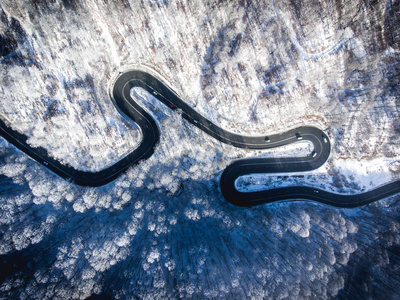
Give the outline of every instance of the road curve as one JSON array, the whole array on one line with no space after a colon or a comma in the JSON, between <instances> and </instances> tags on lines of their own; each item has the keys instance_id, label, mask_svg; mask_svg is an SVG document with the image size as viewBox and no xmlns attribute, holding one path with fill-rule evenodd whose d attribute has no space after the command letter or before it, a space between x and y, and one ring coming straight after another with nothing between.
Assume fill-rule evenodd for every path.
<instances>
[{"instance_id":1,"label":"road curve","mask_svg":"<svg viewBox=\"0 0 400 300\"><path fill-rule=\"evenodd\" d=\"M241 148L256 149L269 149L294 143L300 139L311 142L314 148L313 152L308 157L276 158L257 158L240 160L233 163L225 169L221 176L220 183L221 192L228 201L239 206L251 206L274 201L304 199L311 200L342 207L353 207L381 199L400 192L400 180L362 194L352 195L341 195L308 187L288 187L265 191L245 193L239 192L235 187L235 180L241 176L250 174L265 173L297 172L313 170L321 166L328 158L330 154L330 143L328 137L320 130L314 127L302 127L279 134L264 136L244 136L229 132L219 127L198 113L181 99L176 93L160 80L146 72L138 70L130 70L119 74L109 95L120 113L137 124L140 128L142 133L142 140L138 147L133 150L119 161L97 172L82 171L63 164L49 156L46 150L41 147L33 148L27 142L28 137L12 129L0 119L0 132L3 137L37 161L67 180L83 186L98 186L103 185L113 180L130 166L151 156L159 139L159 131L156 123L153 119L130 95L131 88L140 87L152 94L160 101L173 110L180 109L182 113L182 117L211 136L222 142Z\"/></svg>"}]
</instances>

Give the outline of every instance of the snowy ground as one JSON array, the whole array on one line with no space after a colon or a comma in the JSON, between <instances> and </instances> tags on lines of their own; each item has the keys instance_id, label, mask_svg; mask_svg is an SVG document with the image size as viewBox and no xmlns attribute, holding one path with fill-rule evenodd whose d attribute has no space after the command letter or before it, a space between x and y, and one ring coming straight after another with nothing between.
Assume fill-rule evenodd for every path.
<instances>
[{"instance_id":1,"label":"snowy ground","mask_svg":"<svg viewBox=\"0 0 400 300\"><path fill-rule=\"evenodd\" d=\"M333 145L331 159L318 171L293 175L242 177L236 184L243 190L263 189L288 184L306 184L338 192L355 193L400 178L399 57L399 1L353 1L317 3L311 1L270 3L193 1L188 4L175 1L114 1L12 1L4 0L0 7L0 117L12 127L29 135L31 144L43 146L57 159L84 170L98 170L124 155L140 141L139 131L116 111L108 96L109 84L118 71L130 65L143 65L156 71L189 103L205 116L229 130L246 134L278 133L302 125L314 125L326 131ZM399 298L399 196L356 209L339 209L307 202L271 204L248 209L233 207L223 199L218 188L218 176L232 160L244 157L287 155L304 155L310 152L310 145L295 145L281 151L264 152L241 150L218 142L182 120L177 112L171 112L141 90L133 93L154 115L161 130L161 141L152 157L131 168L117 180L103 187L88 188L72 185L56 176L1 139L0 144L0 298L85 298L95 293L123 298L245 298L331 298L335 296L361 298Z\"/></svg>"}]
</instances>

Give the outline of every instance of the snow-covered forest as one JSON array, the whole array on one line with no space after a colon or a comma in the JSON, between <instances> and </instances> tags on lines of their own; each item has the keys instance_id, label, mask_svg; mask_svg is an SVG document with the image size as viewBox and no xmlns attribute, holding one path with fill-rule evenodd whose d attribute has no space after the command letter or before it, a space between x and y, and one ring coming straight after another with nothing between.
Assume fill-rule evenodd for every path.
<instances>
[{"instance_id":1,"label":"snow-covered forest","mask_svg":"<svg viewBox=\"0 0 400 300\"><path fill-rule=\"evenodd\" d=\"M82 170L99 170L121 158L140 143L141 133L135 125L119 114L109 96L110 85L118 72L132 67L149 69L158 74L193 108L223 128L242 134L256 135L283 132L299 126L315 126L325 131L332 142L332 155L321 169L301 174L251 175L240 178L236 183L239 190L247 191L299 184L344 193L358 193L400 178L400 25L400 1L192 1L2 0L0 6L0 118L9 126L29 136L30 145L44 147L55 159ZM310 145L303 142L272 151L249 151L222 144L188 123L138 87L131 94L155 117L162 136L153 156L130 168L116 180L102 187L81 187L63 180L0 137L0 298L43 299L53 298L84 299L92 295L113 298L290 298L399 298L400 224L399 195L357 209L343 209L302 201L269 204L251 208L233 207L222 197L218 185L220 174L233 160L246 157L303 156L311 152Z\"/></svg>"}]
</instances>

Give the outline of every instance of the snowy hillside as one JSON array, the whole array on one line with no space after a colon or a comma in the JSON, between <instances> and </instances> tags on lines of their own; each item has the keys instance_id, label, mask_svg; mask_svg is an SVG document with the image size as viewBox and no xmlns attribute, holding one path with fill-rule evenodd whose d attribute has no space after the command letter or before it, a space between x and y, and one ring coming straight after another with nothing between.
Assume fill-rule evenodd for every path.
<instances>
[{"instance_id":1,"label":"snowy hillside","mask_svg":"<svg viewBox=\"0 0 400 300\"><path fill-rule=\"evenodd\" d=\"M78 169L97 171L116 161L140 143L141 134L137 127L118 113L109 96L110 85L118 72L132 67L147 68L161 77L196 110L225 129L242 134L256 135L280 132L303 125L318 127L326 132L332 143L331 157L321 169L302 174L254 175L239 178L236 187L245 191L297 184L309 185L336 192L358 193L400 178L400 36L399 1L393 1L207 1L132 1L63 0L43 1L3 0L0 5L0 118L14 129L29 136L30 145L45 147L53 157ZM152 158L133 166L116 180L103 187L89 188L67 183L0 138L0 298L48 298L83 299L95 294L115 298L288 298L292 299L344 297L399 298L400 232L399 195L356 209L339 209L308 202L291 202L265 205L249 209L233 207L221 195L218 184L220 174L233 160L244 157L303 156L313 151L306 142L271 151L249 151L222 144L181 119L179 112L173 112L138 87L131 93L154 116L161 131L161 139Z\"/></svg>"}]
</instances>

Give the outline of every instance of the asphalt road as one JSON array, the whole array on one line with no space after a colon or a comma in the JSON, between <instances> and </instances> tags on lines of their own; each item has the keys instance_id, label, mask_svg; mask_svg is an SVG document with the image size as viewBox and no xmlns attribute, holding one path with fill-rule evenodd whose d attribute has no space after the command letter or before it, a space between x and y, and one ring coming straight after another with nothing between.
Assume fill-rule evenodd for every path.
<instances>
[{"instance_id":1,"label":"asphalt road","mask_svg":"<svg viewBox=\"0 0 400 300\"><path fill-rule=\"evenodd\" d=\"M3 137L37 161L65 179L80 185L89 186L98 186L103 185L113 180L130 166L151 156L159 139L159 131L156 123L150 115L130 97L130 92L133 87L140 87L152 94L160 101L173 110L180 109L182 113L182 117L211 136L222 142L241 148L256 149L269 149L290 144L301 140L310 141L313 145L313 151L308 157L276 158L262 158L244 159L236 161L226 168L221 176L220 183L221 192L228 201L239 206L251 206L276 201L305 199L342 207L353 207L369 203L395 194L400 192L400 181L396 181L365 193L354 195L342 195L303 186L281 188L264 191L244 193L238 191L235 187L235 180L241 176L250 174L265 173L299 172L313 170L323 165L330 155L330 142L325 133L314 127L302 127L279 134L264 136L245 136L232 133L222 129L198 113L160 80L148 73L136 69L119 74L113 86L110 96L119 112L139 126L142 132L142 140L139 146L122 159L110 166L98 172L81 171L65 165L50 157L46 150L40 147L36 148L30 146L27 142L28 137L13 130L0 120L0 132Z\"/></svg>"}]
</instances>

